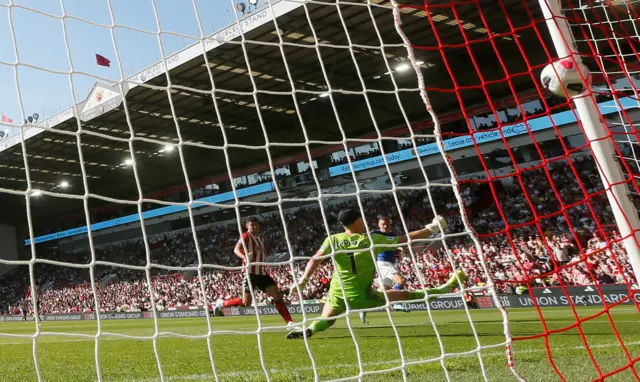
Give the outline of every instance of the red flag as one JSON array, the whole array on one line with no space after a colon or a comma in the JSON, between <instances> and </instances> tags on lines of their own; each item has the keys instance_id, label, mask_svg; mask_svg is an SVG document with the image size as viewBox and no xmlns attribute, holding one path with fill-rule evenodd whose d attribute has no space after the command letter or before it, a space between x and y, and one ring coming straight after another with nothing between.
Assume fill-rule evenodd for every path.
<instances>
[{"instance_id":1,"label":"red flag","mask_svg":"<svg viewBox=\"0 0 640 382\"><path fill-rule=\"evenodd\" d=\"M2 115L2 122L5 123L13 123L13 120L8 117L7 117L4 115Z\"/></svg>"},{"instance_id":2,"label":"red flag","mask_svg":"<svg viewBox=\"0 0 640 382\"><path fill-rule=\"evenodd\" d=\"M110 67L110 60L105 57L98 54L95 54L96 60L97 65L101 66Z\"/></svg>"}]
</instances>

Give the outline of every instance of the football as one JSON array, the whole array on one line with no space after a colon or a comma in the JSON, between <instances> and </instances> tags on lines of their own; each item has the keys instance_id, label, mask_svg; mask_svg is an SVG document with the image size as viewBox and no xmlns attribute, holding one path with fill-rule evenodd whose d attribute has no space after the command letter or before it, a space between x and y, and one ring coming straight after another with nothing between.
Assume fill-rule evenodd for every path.
<instances>
[{"instance_id":1,"label":"football","mask_svg":"<svg viewBox=\"0 0 640 382\"><path fill-rule=\"evenodd\" d=\"M541 82L544 87L554 94L562 97L566 96L573 97L582 94L585 90L591 86L592 79L590 71L585 65L580 62L575 62L570 58L565 58L553 62L547 65L543 70L540 77Z\"/></svg>"}]
</instances>

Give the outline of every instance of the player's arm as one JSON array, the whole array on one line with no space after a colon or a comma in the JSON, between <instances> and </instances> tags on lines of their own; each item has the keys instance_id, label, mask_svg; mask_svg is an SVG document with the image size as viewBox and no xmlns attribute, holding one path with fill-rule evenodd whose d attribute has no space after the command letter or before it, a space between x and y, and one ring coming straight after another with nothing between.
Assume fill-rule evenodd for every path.
<instances>
[{"instance_id":1,"label":"player's arm","mask_svg":"<svg viewBox=\"0 0 640 382\"><path fill-rule=\"evenodd\" d=\"M244 243L244 238L243 235L237 243L234 249L234 254L244 260L245 260L245 255L243 241Z\"/></svg>"},{"instance_id":2,"label":"player's arm","mask_svg":"<svg viewBox=\"0 0 640 382\"><path fill-rule=\"evenodd\" d=\"M407 235L404 235L400 237L397 243L399 244L403 244L416 240L423 239L427 238L432 235L440 232L440 226L442 229L446 229L447 223L445 219L440 216L438 216L433 219L432 223L428 224L422 229L411 232Z\"/></svg>"},{"instance_id":3,"label":"player's arm","mask_svg":"<svg viewBox=\"0 0 640 382\"><path fill-rule=\"evenodd\" d=\"M301 291L305 288L310 278L315 272L318 268L324 259L319 258L331 252L330 242L330 238L327 238L321 247L308 262L304 272L297 284ZM289 294L290 297L294 295L297 289L295 283L291 288Z\"/></svg>"},{"instance_id":4,"label":"player's arm","mask_svg":"<svg viewBox=\"0 0 640 382\"><path fill-rule=\"evenodd\" d=\"M318 251L308 262L304 272L301 278L301 281L304 280L308 281L309 279L315 272L322 262L324 260L319 258L319 257L324 255L323 251Z\"/></svg>"}]
</instances>

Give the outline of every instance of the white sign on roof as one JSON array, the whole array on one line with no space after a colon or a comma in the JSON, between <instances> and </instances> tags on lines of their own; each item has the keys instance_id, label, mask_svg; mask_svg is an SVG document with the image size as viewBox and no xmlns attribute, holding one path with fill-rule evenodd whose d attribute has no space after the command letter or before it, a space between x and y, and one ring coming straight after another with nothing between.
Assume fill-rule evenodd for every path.
<instances>
[{"instance_id":1,"label":"white sign on roof","mask_svg":"<svg viewBox=\"0 0 640 382\"><path fill-rule=\"evenodd\" d=\"M83 123L115 109L121 105L122 99L120 92L100 84L96 84L92 90L80 113L80 118Z\"/></svg>"},{"instance_id":2,"label":"white sign on roof","mask_svg":"<svg viewBox=\"0 0 640 382\"><path fill-rule=\"evenodd\" d=\"M38 124L37 127L32 126L28 127L24 127L24 139L26 140L48 129L72 118L74 114L72 108L69 108ZM1 142L0 143L0 152L21 143L22 138L19 132L18 133Z\"/></svg>"},{"instance_id":3,"label":"white sign on roof","mask_svg":"<svg viewBox=\"0 0 640 382\"><path fill-rule=\"evenodd\" d=\"M96 84L92 90L81 112L83 114L94 108L99 106L119 96L119 92L113 90L103 86L100 84Z\"/></svg>"},{"instance_id":4,"label":"white sign on roof","mask_svg":"<svg viewBox=\"0 0 640 382\"><path fill-rule=\"evenodd\" d=\"M260 10L253 13L240 20L240 26L236 23L205 39L204 44L204 50L207 52L223 44L236 38L241 35L241 31L245 33L273 21L273 13L277 18L302 6L305 1L297 0L280 0L272 3L272 7ZM130 89L137 87L141 83L143 83L187 62L203 54L203 48L201 42L198 42L193 45L167 58L164 63L161 62L134 75L125 80L131 82Z\"/></svg>"},{"instance_id":5,"label":"white sign on roof","mask_svg":"<svg viewBox=\"0 0 640 382\"><path fill-rule=\"evenodd\" d=\"M43 121L42 123L38 124L38 127L42 127L44 129L52 128L53 127L70 119L74 117L74 112L73 108L69 108Z\"/></svg>"}]
</instances>

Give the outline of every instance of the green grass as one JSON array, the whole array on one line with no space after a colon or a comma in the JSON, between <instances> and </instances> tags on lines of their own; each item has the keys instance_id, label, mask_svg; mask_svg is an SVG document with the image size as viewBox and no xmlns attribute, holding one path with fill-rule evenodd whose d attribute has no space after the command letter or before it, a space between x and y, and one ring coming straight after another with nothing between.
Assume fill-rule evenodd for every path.
<instances>
[{"instance_id":1,"label":"green grass","mask_svg":"<svg viewBox=\"0 0 640 382\"><path fill-rule=\"evenodd\" d=\"M464 311L442 311L433 313L433 324L426 312L393 313L405 361L410 364L405 368L407 381L441 381L449 378L454 381L483 381L475 336ZM37 340L37 358L42 379L48 381L97 381L95 356L96 342L90 339L62 335L58 333L97 334L96 321L44 322L40 328L43 333ZM102 379L106 381L159 381L159 374L153 341L119 337L112 335L149 336L154 333L153 320L133 320L129 321L103 321L101 337L98 348ZM206 338L207 328L205 318L195 319L158 319L158 331L203 337L199 339L160 335L156 345L165 378L172 381L214 380ZM258 349L257 322L255 317L231 318L212 318L212 331L238 331L243 333L224 333L211 335L211 347L218 379L234 381L266 380ZM403 380L401 356L397 339L386 313L369 314L370 324L362 325L354 314L351 323L359 348L364 372L397 368L390 372L366 375L363 380L382 381ZM268 329L282 324L280 317L264 317L262 323L264 330L260 335L265 367L273 381L314 380L313 366L303 341L286 341L283 329ZM320 380L354 377L360 373L356 349L345 320L341 319L334 327L310 339L309 344ZM0 381L31 381L37 378L34 364L32 339L5 335L34 335L34 323L15 323L0 323L0 364ZM496 310L471 311L479 342L485 348L479 353L489 380L502 381L515 380L507 366L503 344L505 340L501 318ZM568 381L585 381L597 378L598 374L585 349L577 329L571 329L548 337L554 363ZM604 374L628 363L621 346L614 336L609 321L602 317L585 322L581 326L596 361ZM551 381L560 380L553 370L545 351L544 338L514 342L515 366L527 381ZM617 328L632 358L640 356L640 341L639 316L633 307L617 307L611 311ZM511 309L509 313L512 335L527 336L542 333L542 327L536 311L531 309ZM549 329L565 328L576 321L568 308L550 308L543 311ZM630 381L636 379L627 368L609 380ZM584 317L598 312L599 307L578 308L579 316ZM453 355L440 362L442 350L432 324L437 327L444 352Z\"/></svg>"}]
</instances>

